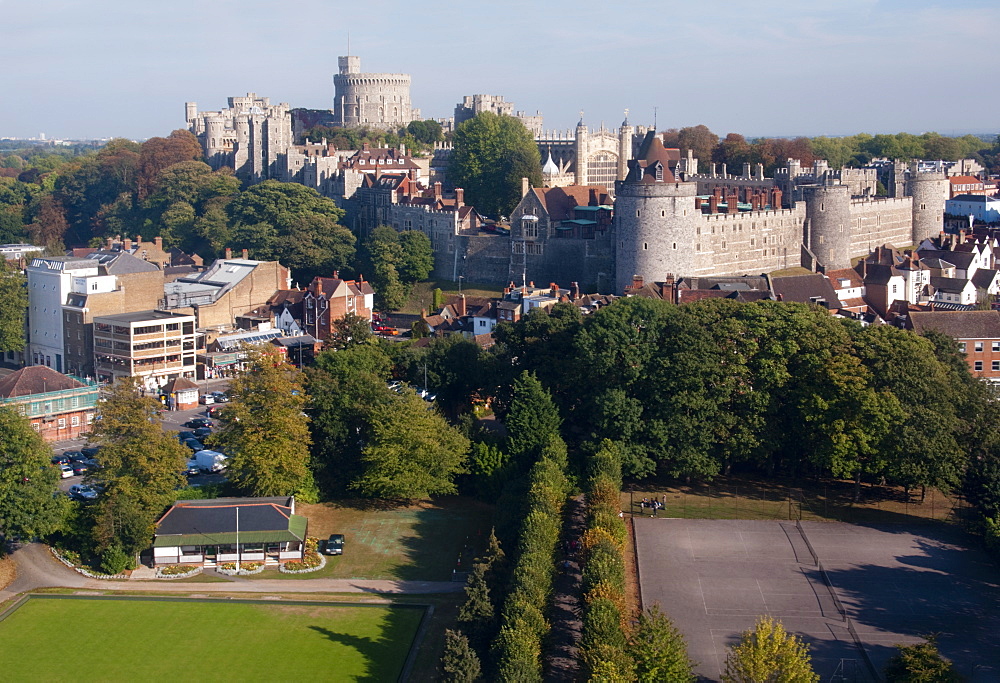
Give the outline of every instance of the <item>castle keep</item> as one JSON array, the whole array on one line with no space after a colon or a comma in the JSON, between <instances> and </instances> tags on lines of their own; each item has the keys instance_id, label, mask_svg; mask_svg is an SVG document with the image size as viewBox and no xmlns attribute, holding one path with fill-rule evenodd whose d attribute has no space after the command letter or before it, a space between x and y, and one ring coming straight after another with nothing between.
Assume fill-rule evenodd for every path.
<instances>
[{"instance_id":1,"label":"castle keep","mask_svg":"<svg viewBox=\"0 0 1000 683\"><path fill-rule=\"evenodd\" d=\"M356 56L342 56L338 58L339 72L333 78L335 90L334 107L334 125L345 127L362 126L385 128L400 128L421 117L419 111L411 108L410 91L411 78L409 74L395 73L360 73L360 58Z\"/></svg>"}]
</instances>

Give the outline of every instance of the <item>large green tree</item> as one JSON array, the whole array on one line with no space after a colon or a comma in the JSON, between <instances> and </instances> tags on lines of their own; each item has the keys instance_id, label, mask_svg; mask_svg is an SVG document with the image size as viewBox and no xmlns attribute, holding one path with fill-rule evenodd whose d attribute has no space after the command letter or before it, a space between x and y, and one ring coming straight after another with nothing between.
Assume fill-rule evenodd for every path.
<instances>
[{"instance_id":1,"label":"large green tree","mask_svg":"<svg viewBox=\"0 0 1000 683\"><path fill-rule=\"evenodd\" d=\"M647 683L656 683L660 681L675 681L679 683L696 679L692 672L693 663L688 656L684 638L668 617L663 613L657 603L640 613L636 626L629 640L628 651L635 662L637 680Z\"/></svg>"},{"instance_id":2,"label":"large green tree","mask_svg":"<svg viewBox=\"0 0 1000 683\"><path fill-rule=\"evenodd\" d=\"M24 276L0 257L0 351L18 351L23 349L25 344L25 319L28 303L28 298Z\"/></svg>"},{"instance_id":3,"label":"large green tree","mask_svg":"<svg viewBox=\"0 0 1000 683\"><path fill-rule=\"evenodd\" d=\"M362 457L364 468L362 474L351 484L352 488L369 497L392 499L425 498L432 495L452 494L456 492L455 477L464 472L469 445L468 439L452 426L426 402L410 389L399 395L395 395L390 403L371 407L372 438L365 446Z\"/></svg>"},{"instance_id":4,"label":"large green tree","mask_svg":"<svg viewBox=\"0 0 1000 683\"><path fill-rule=\"evenodd\" d=\"M66 511L65 498L57 494L58 471L50 465L51 450L27 420L7 406L0 406L0 532L7 537L19 537L27 539L52 533L60 527Z\"/></svg>"},{"instance_id":5,"label":"large green tree","mask_svg":"<svg viewBox=\"0 0 1000 683\"><path fill-rule=\"evenodd\" d=\"M561 420L557 409L549 393L541 384L535 376L525 371L513 384L513 396L509 411L504 419L504 423L509 435L507 450L516 463L526 471L538 457L553 437L558 437Z\"/></svg>"},{"instance_id":6,"label":"large green tree","mask_svg":"<svg viewBox=\"0 0 1000 683\"><path fill-rule=\"evenodd\" d=\"M137 378L125 378L117 381L100 401L100 420L95 421L91 440L101 447L99 458L102 468L87 476L98 481L105 487L98 504L95 538L100 549L118 548L128 554L134 554L147 547L151 539L155 519L174 498L174 492L184 484L183 469L189 453L173 436L162 429L161 422L162 405L152 397L144 396Z\"/></svg>"},{"instance_id":7,"label":"large green tree","mask_svg":"<svg viewBox=\"0 0 1000 683\"><path fill-rule=\"evenodd\" d=\"M311 440L307 417L303 411L307 403L303 373L287 363L278 350L264 347L248 347L246 366L231 382L229 392L232 398L220 414L221 430L209 441L229 456L227 464L231 483L248 496L275 496L298 495L308 502L316 500L316 490L309 464Z\"/></svg>"},{"instance_id":8,"label":"large green tree","mask_svg":"<svg viewBox=\"0 0 1000 683\"><path fill-rule=\"evenodd\" d=\"M530 132L518 118L484 112L459 125L453 136L453 150L448 171L448 179L453 186L465 189L467 202L475 206L482 214L495 217L509 215L521 198L521 178L528 178L533 187L541 187L541 170L540 153Z\"/></svg>"},{"instance_id":9,"label":"large green tree","mask_svg":"<svg viewBox=\"0 0 1000 683\"><path fill-rule=\"evenodd\" d=\"M404 252L398 233L390 226L377 226L364 242L364 255L365 267L369 273L368 277L375 291L375 306L384 311L397 310L406 304L410 289L400 276L400 268L404 262Z\"/></svg>"}]
</instances>

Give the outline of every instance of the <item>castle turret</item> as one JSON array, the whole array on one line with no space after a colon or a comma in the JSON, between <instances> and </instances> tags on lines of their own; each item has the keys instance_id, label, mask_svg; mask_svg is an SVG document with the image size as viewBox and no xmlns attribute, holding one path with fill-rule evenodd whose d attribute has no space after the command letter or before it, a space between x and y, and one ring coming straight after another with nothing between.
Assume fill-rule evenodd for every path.
<instances>
[{"instance_id":1,"label":"castle turret","mask_svg":"<svg viewBox=\"0 0 1000 683\"><path fill-rule=\"evenodd\" d=\"M628 120L628 111L627 109L619 133L618 173L617 180L624 180L628 172L628 162L632 155L632 141L635 130L630 124Z\"/></svg>"},{"instance_id":2,"label":"castle turret","mask_svg":"<svg viewBox=\"0 0 1000 683\"><path fill-rule=\"evenodd\" d=\"M662 279L669 273L689 274L695 271L695 244L698 216L693 202L698 189L696 182L679 182L668 167L669 159L660 139L651 131L644 142L638 159L630 161L628 178L618 183L615 208L616 240L616 291L620 293L638 277L650 282Z\"/></svg>"},{"instance_id":3,"label":"castle turret","mask_svg":"<svg viewBox=\"0 0 1000 683\"><path fill-rule=\"evenodd\" d=\"M845 185L813 185L803 187L805 195L808 245L819 263L828 269L840 269L850 267L850 250L851 232L849 187Z\"/></svg>"},{"instance_id":4,"label":"castle turret","mask_svg":"<svg viewBox=\"0 0 1000 683\"><path fill-rule=\"evenodd\" d=\"M913 244L918 244L925 239L936 235L943 229L944 211L949 192L949 181L943 172L919 172L917 163L913 162L910 167L908 186L908 193L912 198L912 236Z\"/></svg>"},{"instance_id":5,"label":"castle turret","mask_svg":"<svg viewBox=\"0 0 1000 683\"><path fill-rule=\"evenodd\" d=\"M588 130L583 120L583 112L581 111L581 117L575 129L575 170L574 183L578 185L586 185L588 181L587 156L587 148Z\"/></svg>"},{"instance_id":6,"label":"castle turret","mask_svg":"<svg viewBox=\"0 0 1000 683\"><path fill-rule=\"evenodd\" d=\"M197 118L198 114L197 103L195 102L185 102L185 121L191 126Z\"/></svg>"}]
</instances>

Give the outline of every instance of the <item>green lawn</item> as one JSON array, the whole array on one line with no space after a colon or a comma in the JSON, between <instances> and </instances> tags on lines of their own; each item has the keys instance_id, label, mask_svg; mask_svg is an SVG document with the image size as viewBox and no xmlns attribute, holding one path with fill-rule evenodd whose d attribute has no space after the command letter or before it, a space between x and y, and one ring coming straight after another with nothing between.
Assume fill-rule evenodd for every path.
<instances>
[{"instance_id":1,"label":"green lawn","mask_svg":"<svg viewBox=\"0 0 1000 683\"><path fill-rule=\"evenodd\" d=\"M370 508L362 501L355 504L350 501L297 506L297 513L309 518L309 535L323 539L334 533L345 534L344 555L327 557L327 567L317 572L298 575L281 574L275 570L265 570L258 578L306 579L321 578L384 579L431 581L449 581L453 569L467 568L476 553L481 550L489 536L492 516L491 507L469 498L451 497L413 504L381 508Z\"/></svg>"},{"instance_id":2,"label":"green lawn","mask_svg":"<svg viewBox=\"0 0 1000 683\"><path fill-rule=\"evenodd\" d=\"M130 680L281 680L392 681L398 678L422 615L422 609L381 606L298 605L135 599L59 599L33 597L0 624L0 669L5 680L119 681Z\"/></svg>"}]
</instances>

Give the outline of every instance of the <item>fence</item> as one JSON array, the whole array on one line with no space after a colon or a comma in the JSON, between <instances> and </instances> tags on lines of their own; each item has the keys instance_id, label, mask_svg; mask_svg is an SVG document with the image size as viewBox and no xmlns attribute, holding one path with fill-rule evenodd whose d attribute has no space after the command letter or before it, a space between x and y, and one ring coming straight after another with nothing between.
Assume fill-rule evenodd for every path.
<instances>
[{"instance_id":1,"label":"fence","mask_svg":"<svg viewBox=\"0 0 1000 683\"><path fill-rule=\"evenodd\" d=\"M948 496L935 489L928 489L921 501L917 495L907 495L901 488L883 487L864 487L859 501L854 501L854 486L848 483L812 486L783 486L757 482L741 482L732 484L653 488L638 484L622 493L622 510L629 514L671 518L757 519L819 521L838 521L852 523L915 523L937 521L956 521L968 506L961 498ZM655 500L663 506L654 510L651 504ZM646 499L651 505L642 505Z\"/></svg>"}]
</instances>

